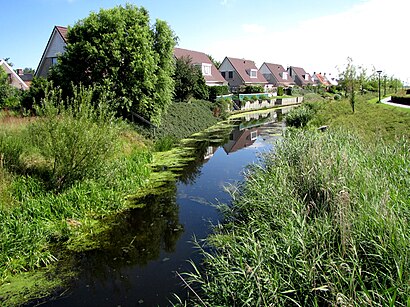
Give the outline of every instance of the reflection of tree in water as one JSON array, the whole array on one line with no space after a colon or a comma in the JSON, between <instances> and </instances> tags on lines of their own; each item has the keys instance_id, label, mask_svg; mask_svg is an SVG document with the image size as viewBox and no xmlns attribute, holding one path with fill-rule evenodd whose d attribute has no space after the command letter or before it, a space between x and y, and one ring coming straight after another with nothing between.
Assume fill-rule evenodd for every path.
<instances>
[{"instance_id":1,"label":"reflection of tree in water","mask_svg":"<svg viewBox=\"0 0 410 307\"><path fill-rule=\"evenodd\" d=\"M175 183L169 183L167 187L162 191L156 195L149 195L138 200L138 204L146 204L143 208L133 209L123 214L116 216L113 221L109 221L110 225L108 230L100 234L95 238L100 244L101 248L88 252L82 254L79 258L79 267L84 270L85 277L91 279L95 278L104 279L108 279L113 277L112 275L121 274L117 271L124 267L133 266L137 265L142 266L146 265L149 261L157 259L160 255L161 250L168 252L174 251L178 239L183 232L183 227L179 222L179 217L178 206L176 202L176 187Z\"/></svg>"}]
</instances>

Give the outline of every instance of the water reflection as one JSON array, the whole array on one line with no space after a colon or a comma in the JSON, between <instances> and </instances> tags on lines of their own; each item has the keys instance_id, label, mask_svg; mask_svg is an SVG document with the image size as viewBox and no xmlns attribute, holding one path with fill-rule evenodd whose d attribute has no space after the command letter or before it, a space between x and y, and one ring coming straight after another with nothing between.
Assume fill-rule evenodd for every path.
<instances>
[{"instance_id":1,"label":"water reflection","mask_svg":"<svg viewBox=\"0 0 410 307\"><path fill-rule=\"evenodd\" d=\"M174 272L188 269L187 259L193 259L196 263L200 262L199 256L194 255L191 240L194 235L199 239L205 238L210 230L208 221L217 222L219 214L214 207L207 205L216 199L229 202L229 196L221 187L228 182L233 183L241 180L241 172L246 165L253 162L257 156L259 148L270 148L269 139L281 133L282 125L280 121L287 108L268 112L248 114L233 121L234 125L193 139L185 145L193 149L189 152L193 157L181 170L180 166L174 170L179 176L177 182L169 182L154 194L136 200L138 204L143 204L142 208L130 210L108 221L110 228L94 237L99 244L100 249L76 255L81 272L79 280L75 281L68 296L63 298L45 303L55 306L113 306L117 305L128 306L143 305L147 306L168 305L172 293L176 293L183 298L186 292ZM244 148L251 150L240 150Z\"/></svg>"}]
</instances>

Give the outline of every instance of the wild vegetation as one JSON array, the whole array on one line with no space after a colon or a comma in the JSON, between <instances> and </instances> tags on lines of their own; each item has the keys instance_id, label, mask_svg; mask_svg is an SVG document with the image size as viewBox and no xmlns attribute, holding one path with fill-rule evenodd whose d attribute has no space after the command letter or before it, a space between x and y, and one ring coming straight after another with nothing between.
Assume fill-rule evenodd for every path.
<instances>
[{"instance_id":1,"label":"wild vegetation","mask_svg":"<svg viewBox=\"0 0 410 307\"><path fill-rule=\"evenodd\" d=\"M133 205L125 199L127 195L135 193L142 187L147 185L152 157L141 138L126 125L115 120L101 102L101 108L96 109L90 103L92 91L79 88L75 97L70 100L70 107L65 108L56 92L48 93L42 107L38 110L39 117L31 120L15 118L13 122L1 127L0 138L1 165L0 170L0 250L0 295L4 305L17 294L14 287L18 282L13 282L14 293L7 283L20 274L46 267L59 259L61 248L78 251L96 248L99 243L94 237L105 228L104 218L124 210ZM34 289L28 287L19 290L27 294ZM36 287L34 283L29 287Z\"/></svg>"},{"instance_id":2,"label":"wild vegetation","mask_svg":"<svg viewBox=\"0 0 410 307\"><path fill-rule=\"evenodd\" d=\"M313 117L304 130L289 128L283 140L277 143L273 152L264 155L260 163L247 168L245 181L232 192L233 201L231 205L219 205L225 217L223 223L214 227L214 232L200 248L204 256L203 267L193 266L193 271L185 275L197 295L193 304L228 306L286 305L307 306L338 305L347 306L407 306L410 302L410 274L406 268L410 266L410 202L408 165L410 161L409 142L410 111L376 103L377 99L369 100L370 96L357 95L356 112L352 113L349 99L316 102L302 108L313 110ZM316 126L324 124L329 125L327 132L318 132Z\"/></svg>"},{"instance_id":3,"label":"wild vegetation","mask_svg":"<svg viewBox=\"0 0 410 307\"><path fill-rule=\"evenodd\" d=\"M335 129L326 133L307 131L291 131L283 142L276 145L275 152L264 156L262 164L248 169L245 183L239 187L231 206L222 206L226 221L214 229L216 233L207 239L207 250L211 247L212 253L205 252L205 272L198 269L189 275L192 281L200 286L201 299L208 305L232 306L237 305L292 305L309 306L332 305L387 305L404 306L408 305L410 275L406 268L410 265L410 231L409 227L410 209L408 187L410 178L406 169L410 159L407 142L403 140L390 147L380 142L371 146L345 130Z\"/></svg>"}]
</instances>

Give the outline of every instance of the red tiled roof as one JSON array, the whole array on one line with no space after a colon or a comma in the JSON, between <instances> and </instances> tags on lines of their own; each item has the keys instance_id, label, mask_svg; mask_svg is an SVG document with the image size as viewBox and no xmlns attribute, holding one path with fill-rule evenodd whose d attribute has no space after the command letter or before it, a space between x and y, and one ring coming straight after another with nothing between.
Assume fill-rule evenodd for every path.
<instances>
[{"instance_id":1,"label":"red tiled roof","mask_svg":"<svg viewBox=\"0 0 410 307\"><path fill-rule=\"evenodd\" d=\"M192 64L200 64L204 63L207 64L211 64L211 75L204 75L206 82L215 83L215 82L222 83L226 83L226 80L224 79L219 71L212 62L206 54L202 52L195 51L179 48L174 48L174 56L177 58L185 57L189 57L191 60Z\"/></svg>"},{"instance_id":2,"label":"red tiled roof","mask_svg":"<svg viewBox=\"0 0 410 307\"><path fill-rule=\"evenodd\" d=\"M303 68L299 67L291 66L290 68L292 69L295 74L296 75L297 75L303 84L306 84L313 83L312 79L311 78L310 74L307 74L305 70ZM308 75L308 80L306 80L304 79L304 75Z\"/></svg>"},{"instance_id":3,"label":"red tiled roof","mask_svg":"<svg viewBox=\"0 0 410 307\"><path fill-rule=\"evenodd\" d=\"M227 57L228 61L229 61L240 76L245 83L260 83L264 84L268 83L261 73L258 70L254 62L250 60L240 59ZM256 78L251 78L249 74L250 69L255 69L257 73Z\"/></svg>"},{"instance_id":4,"label":"red tiled roof","mask_svg":"<svg viewBox=\"0 0 410 307\"><path fill-rule=\"evenodd\" d=\"M288 75L288 79L283 79L281 75L281 73L286 72L282 65L278 64L266 63L267 62L264 63L275 78L278 82L279 83L287 86L289 85L293 85L294 83L291 77L289 76Z\"/></svg>"},{"instance_id":5,"label":"red tiled roof","mask_svg":"<svg viewBox=\"0 0 410 307\"><path fill-rule=\"evenodd\" d=\"M56 29L59 33L65 42L67 43L67 27L57 26L55 26Z\"/></svg>"},{"instance_id":6,"label":"red tiled roof","mask_svg":"<svg viewBox=\"0 0 410 307\"><path fill-rule=\"evenodd\" d=\"M321 84L326 85L326 86L331 85L329 81L327 80L325 76L321 75L321 73L316 73L315 75L317 79L318 79Z\"/></svg>"}]
</instances>

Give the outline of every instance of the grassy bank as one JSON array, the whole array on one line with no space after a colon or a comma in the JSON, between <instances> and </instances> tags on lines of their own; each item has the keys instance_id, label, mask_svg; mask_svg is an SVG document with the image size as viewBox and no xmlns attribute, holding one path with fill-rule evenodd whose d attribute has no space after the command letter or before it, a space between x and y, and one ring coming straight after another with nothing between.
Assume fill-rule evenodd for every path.
<instances>
[{"instance_id":1,"label":"grassy bank","mask_svg":"<svg viewBox=\"0 0 410 307\"><path fill-rule=\"evenodd\" d=\"M136 126L137 131L146 137L155 141L154 147L156 151L165 151L170 149L180 140L186 138L195 133L202 131L207 128L212 126L217 123L218 119L212 114L213 104L208 101L197 101L195 100L191 102L175 102L171 105L170 105L162 119L161 125L157 128L150 128L142 126Z\"/></svg>"},{"instance_id":2,"label":"grassy bank","mask_svg":"<svg viewBox=\"0 0 410 307\"><path fill-rule=\"evenodd\" d=\"M321 306L325 305L356 306L377 306L382 305L408 306L410 294L410 275L408 269L410 265L410 195L409 191L410 177L408 166L410 161L409 144L403 141L387 146L380 142L370 145L346 130L337 129L324 133L306 131L290 133L285 140L277 145L275 151L264 156L262 165L249 167L244 183L233 196L233 205L224 207L225 223L215 228L215 234L208 238L207 244L214 252L205 254L204 271L197 270L190 274L191 281L197 286L203 301L210 306L268 306Z\"/></svg>"},{"instance_id":3,"label":"grassy bank","mask_svg":"<svg viewBox=\"0 0 410 307\"><path fill-rule=\"evenodd\" d=\"M175 178L179 169L193 159L191 147L186 150L177 148L167 152L159 152L175 146L176 141L212 125L218 121L212 116L211 105L207 102L173 104L163 121L163 125L152 135L145 129L146 136L155 138L153 142L140 136L133 127L113 117L102 101L96 110L91 105L92 93L79 89L78 94L68 108L62 104L57 92L50 91L36 118L20 118L3 113L1 117L0 143L0 301L2 306L13 306L45 296L71 278L76 274L69 254L103 247L104 233L109 231L113 216L135 206L140 206L137 200L148 193L159 191L157 187Z\"/></svg>"},{"instance_id":4,"label":"grassy bank","mask_svg":"<svg viewBox=\"0 0 410 307\"><path fill-rule=\"evenodd\" d=\"M397 138L404 137L410 141L410 109L401 108L383 104L377 102L378 99L367 95L363 96L358 95L355 107L355 113L352 113L351 107L349 101L345 99L321 102L317 104L318 107L316 117L312 124L313 126L328 125L335 127L343 127L358 134L367 141L371 141L375 138L382 138L385 140L395 142Z\"/></svg>"},{"instance_id":5,"label":"grassy bank","mask_svg":"<svg viewBox=\"0 0 410 307\"><path fill-rule=\"evenodd\" d=\"M91 106L87 92L82 94L66 109L51 92L42 109L37 110L41 116L31 119L3 116L0 132L0 301L3 306L18 305L26 301L46 294L50 290L64 281L54 273L60 260L65 258L70 251L79 251L98 248L99 242L94 238L109 225L105 224L105 219L134 205L126 200L126 196L137 192L143 187L147 186L151 171L152 154L143 142L142 138L123 122L118 121L102 106L96 110Z\"/></svg>"}]
</instances>

